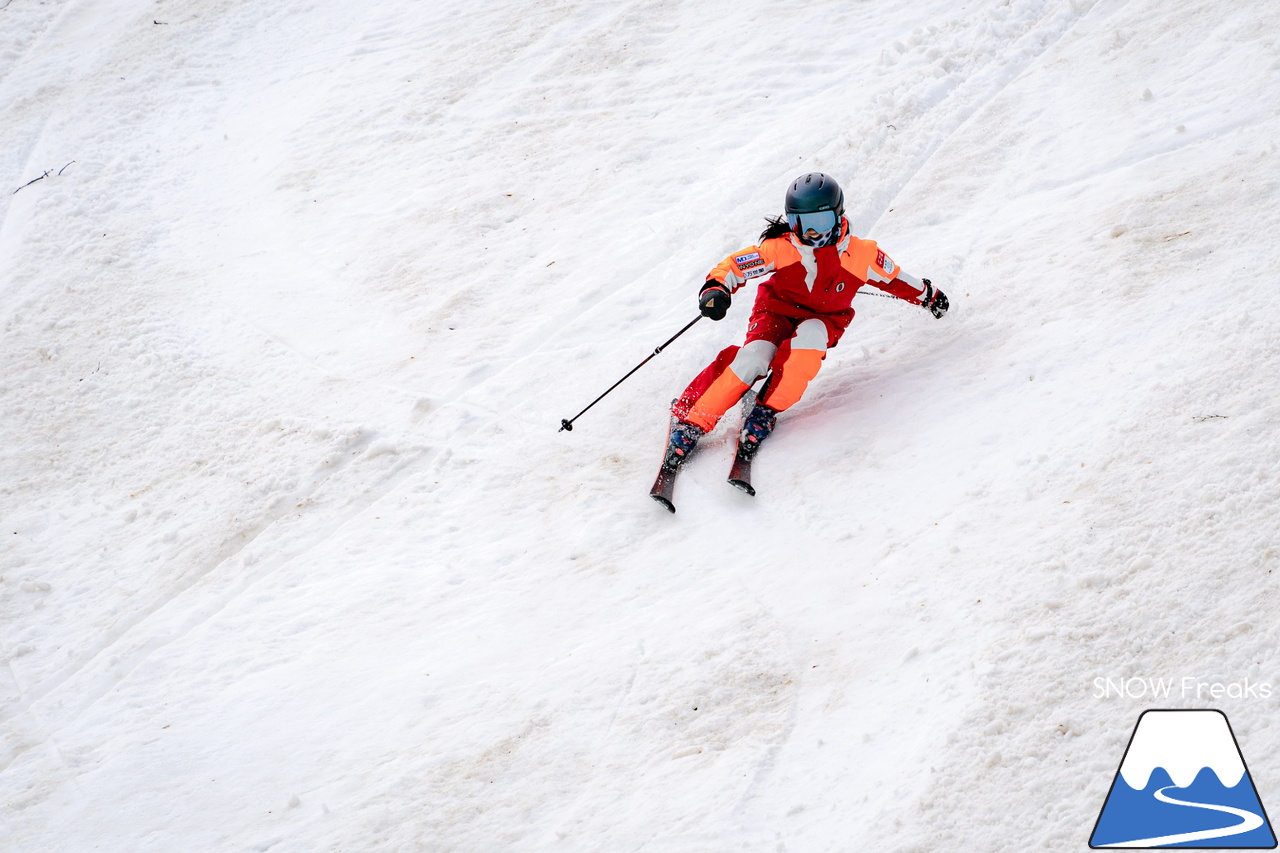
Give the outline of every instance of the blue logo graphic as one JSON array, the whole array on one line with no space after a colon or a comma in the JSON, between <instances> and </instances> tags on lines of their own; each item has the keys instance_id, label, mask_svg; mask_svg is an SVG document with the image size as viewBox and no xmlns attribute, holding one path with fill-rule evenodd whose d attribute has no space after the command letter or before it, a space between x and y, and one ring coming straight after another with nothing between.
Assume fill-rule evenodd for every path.
<instances>
[{"instance_id":1,"label":"blue logo graphic","mask_svg":"<svg viewBox=\"0 0 1280 853\"><path fill-rule=\"evenodd\" d=\"M1150 710L1141 714L1090 839L1090 848L1164 848L1273 849L1278 844L1226 716L1218 710Z\"/></svg>"}]
</instances>

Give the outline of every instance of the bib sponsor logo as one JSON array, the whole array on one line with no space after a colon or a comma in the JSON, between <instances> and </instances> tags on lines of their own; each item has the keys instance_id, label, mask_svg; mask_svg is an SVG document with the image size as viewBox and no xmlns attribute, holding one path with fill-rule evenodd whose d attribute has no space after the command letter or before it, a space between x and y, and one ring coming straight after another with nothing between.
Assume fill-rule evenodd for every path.
<instances>
[{"instance_id":1,"label":"bib sponsor logo","mask_svg":"<svg viewBox=\"0 0 1280 853\"><path fill-rule=\"evenodd\" d=\"M746 271L742 274L746 280L768 274L768 270L762 267Z\"/></svg>"},{"instance_id":2,"label":"bib sponsor logo","mask_svg":"<svg viewBox=\"0 0 1280 853\"><path fill-rule=\"evenodd\" d=\"M895 266L892 260L885 255L883 251L877 250L876 262L877 266L884 270L886 274L892 275L895 269Z\"/></svg>"},{"instance_id":3,"label":"bib sponsor logo","mask_svg":"<svg viewBox=\"0 0 1280 853\"><path fill-rule=\"evenodd\" d=\"M739 268L744 271L750 269L757 267L764 266L765 262L761 259L757 258L756 260L738 264Z\"/></svg>"},{"instance_id":4,"label":"bib sponsor logo","mask_svg":"<svg viewBox=\"0 0 1280 853\"><path fill-rule=\"evenodd\" d=\"M762 259L758 252L752 252L739 256L735 256L734 260L740 267L753 261L758 261Z\"/></svg>"}]
</instances>

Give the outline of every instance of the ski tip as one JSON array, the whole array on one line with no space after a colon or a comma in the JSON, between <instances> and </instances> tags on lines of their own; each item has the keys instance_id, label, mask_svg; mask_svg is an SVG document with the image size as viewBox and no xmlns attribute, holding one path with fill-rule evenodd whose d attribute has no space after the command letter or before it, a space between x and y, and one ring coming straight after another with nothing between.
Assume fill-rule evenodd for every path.
<instances>
[{"instance_id":1,"label":"ski tip","mask_svg":"<svg viewBox=\"0 0 1280 853\"><path fill-rule=\"evenodd\" d=\"M731 478L727 481L732 485L751 496L755 496L755 491L751 484L744 480Z\"/></svg>"},{"instance_id":2,"label":"ski tip","mask_svg":"<svg viewBox=\"0 0 1280 853\"><path fill-rule=\"evenodd\" d=\"M673 514L676 512L673 502L661 494L651 494L651 497Z\"/></svg>"}]
</instances>

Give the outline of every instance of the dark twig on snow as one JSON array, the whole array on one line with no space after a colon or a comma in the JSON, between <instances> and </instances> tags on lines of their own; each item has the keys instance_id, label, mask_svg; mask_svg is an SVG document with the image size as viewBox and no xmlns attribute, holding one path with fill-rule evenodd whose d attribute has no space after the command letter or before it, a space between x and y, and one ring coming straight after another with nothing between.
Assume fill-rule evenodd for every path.
<instances>
[{"instance_id":1,"label":"dark twig on snow","mask_svg":"<svg viewBox=\"0 0 1280 853\"><path fill-rule=\"evenodd\" d=\"M47 169L42 175L30 181L18 188L14 190L12 194L15 194L22 189L48 177L53 173ZM75 162L74 160L69 162L58 171L55 176L61 176L65 169Z\"/></svg>"},{"instance_id":2,"label":"dark twig on snow","mask_svg":"<svg viewBox=\"0 0 1280 853\"><path fill-rule=\"evenodd\" d=\"M2 5L0 5L0 10L7 8L7 6L13 1L11 0L6 0L6 2Z\"/></svg>"},{"instance_id":3,"label":"dark twig on snow","mask_svg":"<svg viewBox=\"0 0 1280 853\"><path fill-rule=\"evenodd\" d=\"M12 194L15 194L22 189L34 183L47 177L52 173L46 170L42 175L28 182L22 186L14 190Z\"/></svg>"}]
</instances>

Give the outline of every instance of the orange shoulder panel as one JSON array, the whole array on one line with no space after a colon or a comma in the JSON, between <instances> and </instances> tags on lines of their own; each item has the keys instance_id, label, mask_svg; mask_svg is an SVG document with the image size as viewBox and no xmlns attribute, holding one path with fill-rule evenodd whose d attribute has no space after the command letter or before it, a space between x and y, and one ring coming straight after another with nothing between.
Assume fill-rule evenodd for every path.
<instances>
[{"instance_id":1,"label":"orange shoulder panel","mask_svg":"<svg viewBox=\"0 0 1280 853\"><path fill-rule=\"evenodd\" d=\"M749 246L726 257L709 272L707 278L721 281L733 292L745 284L748 280L768 275L777 270L779 254L785 255L785 250L775 245L786 241L775 239L766 240L760 245ZM787 244L785 248L795 249Z\"/></svg>"},{"instance_id":2,"label":"orange shoulder panel","mask_svg":"<svg viewBox=\"0 0 1280 853\"><path fill-rule=\"evenodd\" d=\"M765 240L760 247L760 252L773 271L793 264L800 263L801 259L799 251L786 236Z\"/></svg>"},{"instance_id":3,"label":"orange shoulder panel","mask_svg":"<svg viewBox=\"0 0 1280 853\"><path fill-rule=\"evenodd\" d=\"M892 279L892 275L885 277L883 269L877 262L877 257L884 258L884 254L878 250L877 242L856 237L850 237L849 246L841 256L841 264L850 273L862 281L886 280Z\"/></svg>"},{"instance_id":4,"label":"orange shoulder panel","mask_svg":"<svg viewBox=\"0 0 1280 853\"><path fill-rule=\"evenodd\" d=\"M862 239L854 237L841 257L842 267L859 279L907 301L918 303L918 296L924 292L899 278L902 271L878 246L875 241Z\"/></svg>"}]
</instances>

